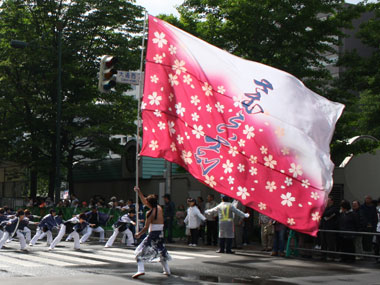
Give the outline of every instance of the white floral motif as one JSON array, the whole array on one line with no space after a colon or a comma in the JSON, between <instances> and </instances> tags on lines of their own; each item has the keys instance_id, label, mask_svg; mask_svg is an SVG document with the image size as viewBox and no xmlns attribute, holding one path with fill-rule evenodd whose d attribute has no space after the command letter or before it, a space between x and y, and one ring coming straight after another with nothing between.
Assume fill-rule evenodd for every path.
<instances>
[{"instance_id":1,"label":"white floral motif","mask_svg":"<svg viewBox=\"0 0 380 285\"><path fill-rule=\"evenodd\" d=\"M208 184L212 189L215 185L216 186L217 183L214 181L214 176L210 176L210 178L207 174L205 177L205 183Z\"/></svg>"},{"instance_id":2,"label":"white floral motif","mask_svg":"<svg viewBox=\"0 0 380 285\"><path fill-rule=\"evenodd\" d=\"M285 147L281 149L281 151L284 156L289 154L290 153L289 148Z\"/></svg>"},{"instance_id":3,"label":"white floral motif","mask_svg":"<svg viewBox=\"0 0 380 285\"><path fill-rule=\"evenodd\" d=\"M173 88L174 85L179 85L179 83L177 75L169 74L169 82Z\"/></svg>"},{"instance_id":4,"label":"white floral motif","mask_svg":"<svg viewBox=\"0 0 380 285\"><path fill-rule=\"evenodd\" d=\"M155 110L154 113L155 116L158 117L162 117L161 111L159 110Z\"/></svg>"},{"instance_id":5,"label":"white floral motif","mask_svg":"<svg viewBox=\"0 0 380 285\"><path fill-rule=\"evenodd\" d=\"M226 163L225 162L222 166L224 169L224 173L232 173L232 169L234 165L231 161L230 163L230 160L227 160Z\"/></svg>"},{"instance_id":6,"label":"white floral motif","mask_svg":"<svg viewBox=\"0 0 380 285\"><path fill-rule=\"evenodd\" d=\"M208 84L210 83L204 82L204 86L203 84L202 89L204 91L206 96L210 96L210 95L212 96L213 95L212 90L212 86L210 85Z\"/></svg>"},{"instance_id":7,"label":"white floral motif","mask_svg":"<svg viewBox=\"0 0 380 285\"><path fill-rule=\"evenodd\" d=\"M232 157L235 157L238 153L237 146L231 146L228 152L228 153L232 155Z\"/></svg>"},{"instance_id":8,"label":"white floral motif","mask_svg":"<svg viewBox=\"0 0 380 285\"><path fill-rule=\"evenodd\" d=\"M267 155L269 156L265 156L264 159L265 162L264 165L271 168L272 169L274 169L275 165L277 165L277 161L273 159L273 156L271 155Z\"/></svg>"},{"instance_id":9,"label":"white floral motif","mask_svg":"<svg viewBox=\"0 0 380 285\"><path fill-rule=\"evenodd\" d=\"M227 180L228 180L229 184L234 184L234 180L236 179L231 176L229 176Z\"/></svg>"},{"instance_id":10,"label":"white floral motif","mask_svg":"<svg viewBox=\"0 0 380 285\"><path fill-rule=\"evenodd\" d=\"M188 74L186 75L184 75L183 78L183 82L189 85L191 84L192 80L191 76Z\"/></svg>"},{"instance_id":11,"label":"white floral motif","mask_svg":"<svg viewBox=\"0 0 380 285\"><path fill-rule=\"evenodd\" d=\"M185 152L187 151L183 150L182 153L181 157L186 165L189 164L193 163L192 162L192 155L191 151Z\"/></svg>"},{"instance_id":12,"label":"white floral motif","mask_svg":"<svg viewBox=\"0 0 380 285\"><path fill-rule=\"evenodd\" d=\"M253 155L251 155L249 159L249 161L253 164L257 163L257 157Z\"/></svg>"},{"instance_id":13,"label":"white floral motif","mask_svg":"<svg viewBox=\"0 0 380 285\"><path fill-rule=\"evenodd\" d=\"M206 106L207 112L211 112L212 111L212 107L208 104Z\"/></svg>"},{"instance_id":14,"label":"white floral motif","mask_svg":"<svg viewBox=\"0 0 380 285\"><path fill-rule=\"evenodd\" d=\"M162 100L162 96L160 96L156 93L158 92L154 92L150 95L148 95L148 99L150 100L149 103L151 105L158 105L156 106L160 105L160 101Z\"/></svg>"},{"instance_id":15,"label":"white floral motif","mask_svg":"<svg viewBox=\"0 0 380 285\"><path fill-rule=\"evenodd\" d=\"M161 130L167 129L166 128L166 126L164 122L160 121L158 124L158 128Z\"/></svg>"},{"instance_id":16,"label":"white floral motif","mask_svg":"<svg viewBox=\"0 0 380 285\"><path fill-rule=\"evenodd\" d=\"M195 112L191 114L192 118L192 120L197 122L200 116Z\"/></svg>"},{"instance_id":17,"label":"white floral motif","mask_svg":"<svg viewBox=\"0 0 380 285\"><path fill-rule=\"evenodd\" d=\"M175 123L172 121L168 121L169 133L171 137L174 133L175 135L176 130L174 129Z\"/></svg>"},{"instance_id":18,"label":"white floral motif","mask_svg":"<svg viewBox=\"0 0 380 285\"><path fill-rule=\"evenodd\" d=\"M174 98L174 94L170 93L170 95L168 97L170 102L172 102L173 98Z\"/></svg>"},{"instance_id":19,"label":"white floral motif","mask_svg":"<svg viewBox=\"0 0 380 285\"><path fill-rule=\"evenodd\" d=\"M225 90L224 86L218 86L217 89L218 89L218 93L223 94L227 91Z\"/></svg>"},{"instance_id":20,"label":"white floral motif","mask_svg":"<svg viewBox=\"0 0 380 285\"><path fill-rule=\"evenodd\" d=\"M176 146L174 142L172 142L170 146L170 147L173 153L174 152L177 150Z\"/></svg>"},{"instance_id":21,"label":"white floral motif","mask_svg":"<svg viewBox=\"0 0 380 285\"><path fill-rule=\"evenodd\" d=\"M306 180L302 180L302 187L307 188L311 185L310 184L308 180L309 179L304 179Z\"/></svg>"},{"instance_id":22,"label":"white floral motif","mask_svg":"<svg viewBox=\"0 0 380 285\"><path fill-rule=\"evenodd\" d=\"M173 64L172 69L173 70L175 71L178 76L179 74L180 76L181 72L186 72L187 69L183 66L185 66L185 62L184 60L180 60L180 62L177 58L174 62L174 66Z\"/></svg>"},{"instance_id":23,"label":"white floral motif","mask_svg":"<svg viewBox=\"0 0 380 285\"><path fill-rule=\"evenodd\" d=\"M249 171L252 176L257 175L257 168L256 168L252 166Z\"/></svg>"},{"instance_id":24,"label":"white floral motif","mask_svg":"<svg viewBox=\"0 0 380 285\"><path fill-rule=\"evenodd\" d=\"M190 102L196 106L198 105L199 102L200 104L200 100L197 95L193 95L195 96L191 96L191 101Z\"/></svg>"},{"instance_id":25,"label":"white floral motif","mask_svg":"<svg viewBox=\"0 0 380 285\"><path fill-rule=\"evenodd\" d=\"M178 134L177 136L177 140L178 144L183 144L184 140L184 136L183 138L182 136Z\"/></svg>"},{"instance_id":26,"label":"white floral motif","mask_svg":"<svg viewBox=\"0 0 380 285\"><path fill-rule=\"evenodd\" d=\"M176 50L177 48L175 46L171 45L170 44L169 51L171 55L176 54Z\"/></svg>"},{"instance_id":27,"label":"white floral motif","mask_svg":"<svg viewBox=\"0 0 380 285\"><path fill-rule=\"evenodd\" d=\"M224 113L224 107L225 109L224 105L220 104L220 102L217 102L215 105L216 108L219 113Z\"/></svg>"},{"instance_id":28,"label":"white floral motif","mask_svg":"<svg viewBox=\"0 0 380 285\"><path fill-rule=\"evenodd\" d=\"M177 103L176 105L175 103L176 112L177 114L183 117L185 112L185 108L182 106L182 103Z\"/></svg>"},{"instance_id":29,"label":"white floral motif","mask_svg":"<svg viewBox=\"0 0 380 285\"><path fill-rule=\"evenodd\" d=\"M281 137L285 135L285 130L283 128L279 127L275 130L275 134L279 137Z\"/></svg>"},{"instance_id":30,"label":"white floral motif","mask_svg":"<svg viewBox=\"0 0 380 285\"><path fill-rule=\"evenodd\" d=\"M203 126L199 125L200 126L194 125L193 124L193 128L192 133L197 137L195 138L200 139L202 135L203 137L204 135Z\"/></svg>"},{"instance_id":31,"label":"white floral motif","mask_svg":"<svg viewBox=\"0 0 380 285\"><path fill-rule=\"evenodd\" d=\"M152 140L150 143L149 147L154 151L157 147L158 149L158 142L156 140Z\"/></svg>"},{"instance_id":32,"label":"white floral motif","mask_svg":"<svg viewBox=\"0 0 380 285\"><path fill-rule=\"evenodd\" d=\"M293 178L287 177L286 177L284 182L288 187L292 185L293 184L292 179Z\"/></svg>"},{"instance_id":33,"label":"white floral motif","mask_svg":"<svg viewBox=\"0 0 380 285\"><path fill-rule=\"evenodd\" d=\"M153 74L155 75L150 76L150 77L152 83L157 83L159 79L157 76L158 75Z\"/></svg>"},{"instance_id":34,"label":"white floral motif","mask_svg":"<svg viewBox=\"0 0 380 285\"><path fill-rule=\"evenodd\" d=\"M243 164L239 164L237 168L239 171L240 172L244 172L245 170L245 166Z\"/></svg>"},{"instance_id":35,"label":"white floral motif","mask_svg":"<svg viewBox=\"0 0 380 285\"><path fill-rule=\"evenodd\" d=\"M281 198L284 200L280 203L284 206L287 205L289 207L291 207L293 202L295 202L296 198L291 196L293 195L289 192L287 192L286 195L284 194L281 195Z\"/></svg>"},{"instance_id":36,"label":"white floral motif","mask_svg":"<svg viewBox=\"0 0 380 285\"><path fill-rule=\"evenodd\" d=\"M244 147L245 146L245 142L247 142L243 139L241 139L238 141L238 145L241 147Z\"/></svg>"},{"instance_id":37,"label":"white floral motif","mask_svg":"<svg viewBox=\"0 0 380 285\"><path fill-rule=\"evenodd\" d=\"M289 168L289 172L292 173L293 173L293 177L296 178L299 176L301 176L303 174L301 165L296 165L295 163L291 163L291 168Z\"/></svg>"},{"instance_id":38,"label":"white floral motif","mask_svg":"<svg viewBox=\"0 0 380 285\"><path fill-rule=\"evenodd\" d=\"M167 44L167 40L165 38L165 34L161 32L162 33L156 32L154 32L155 39L154 37L153 39L153 43L158 45L159 48L163 48L164 47L162 46Z\"/></svg>"},{"instance_id":39,"label":"white floral motif","mask_svg":"<svg viewBox=\"0 0 380 285\"><path fill-rule=\"evenodd\" d=\"M144 110L146 108L147 104L146 102L142 102L141 105L141 110Z\"/></svg>"},{"instance_id":40,"label":"white floral motif","mask_svg":"<svg viewBox=\"0 0 380 285\"><path fill-rule=\"evenodd\" d=\"M258 206L261 211L266 210L266 204L262 202L261 201L258 205Z\"/></svg>"},{"instance_id":41,"label":"white floral motif","mask_svg":"<svg viewBox=\"0 0 380 285\"><path fill-rule=\"evenodd\" d=\"M242 102L243 102L245 98L244 94L240 94L236 96L233 96L234 106L236 107L243 108Z\"/></svg>"},{"instance_id":42,"label":"white floral motif","mask_svg":"<svg viewBox=\"0 0 380 285\"><path fill-rule=\"evenodd\" d=\"M245 129L243 131L243 135L244 133L247 137L247 139L250 139L254 137L255 136L254 132L254 128L253 126L245 125Z\"/></svg>"},{"instance_id":43,"label":"white floral motif","mask_svg":"<svg viewBox=\"0 0 380 285\"><path fill-rule=\"evenodd\" d=\"M164 57L158 54L156 54L153 58L153 59L155 62L155 63L159 64L163 62L162 60L163 58Z\"/></svg>"},{"instance_id":44,"label":"white floral motif","mask_svg":"<svg viewBox=\"0 0 380 285\"><path fill-rule=\"evenodd\" d=\"M249 194L246 187L238 186L238 190L237 194L236 192L237 196L242 196L240 197L244 200L246 200L247 196L250 196L250 192Z\"/></svg>"},{"instance_id":45,"label":"white floral motif","mask_svg":"<svg viewBox=\"0 0 380 285\"><path fill-rule=\"evenodd\" d=\"M272 192L277 189L277 187L275 181L267 181L266 184L265 188L270 192Z\"/></svg>"},{"instance_id":46,"label":"white floral motif","mask_svg":"<svg viewBox=\"0 0 380 285\"><path fill-rule=\"evenodd\" d=\"M316 192L311 192L311 198L315 200L318 200L319 198L319 194Z\"/></svg>"},{"instance_id":47,"label":"white floral motif","mask_svg":"<svg viewBox=\"0 0 380 285\"><path fill-rule=\"evenodd\" d=\"M315 212L311 214L313 222L314 221L318 221L316 222L320 221L321 217L318 211L316 212Z\"/></svg>"},{"instance_id":48,"label":"white floral motif","mask_svg":"<svg viewBox=\"0 0 380 285\"><path fill-rule=\"evenodd\" d=\"M287 222L290 226L296 225L295 224L294 218L289 218L288 217Z\"/></svg>"},{"instance_id":49,"label":"white floral motif","mask_svg":"<svg viewBox=\"0 0 380 285\"><path fill-rule=\"evenodd\" d=\"M268 149L264 146L263 145L260 149L261 153L263 154L267 154Z\"/></svg>"}]
</instances>

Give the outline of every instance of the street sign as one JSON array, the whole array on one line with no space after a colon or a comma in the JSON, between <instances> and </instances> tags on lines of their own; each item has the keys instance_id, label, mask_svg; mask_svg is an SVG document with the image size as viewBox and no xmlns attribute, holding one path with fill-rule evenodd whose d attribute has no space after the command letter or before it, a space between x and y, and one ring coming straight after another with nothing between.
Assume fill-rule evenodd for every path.
<instances>
[{"instance_id":1,"label":"street sign","mask_svg":"<svg viewBox=\"0 0 380 285\"><path fill-rule=\"evenodd\" d=\"M140 81L140 72L138 71L120 71L120 69L117 73L117 77L116 82L118 83L135 85L139 85ZM143 73L142 74L143 76Z\"/></svg>"}]
</instances>

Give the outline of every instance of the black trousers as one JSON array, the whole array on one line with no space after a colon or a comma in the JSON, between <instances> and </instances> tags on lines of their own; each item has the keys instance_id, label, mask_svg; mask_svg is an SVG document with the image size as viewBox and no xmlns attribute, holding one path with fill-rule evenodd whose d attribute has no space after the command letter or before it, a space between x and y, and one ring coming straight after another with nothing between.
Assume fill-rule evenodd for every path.
<instances>
[{"instance_id":1,"label":"black trousers","mask_svg":"<svg viewBox=\"0 0 380 285\"><path fill-rule=\"evenodd\" d=\"M207 221L207 244L212 245L210 244L217 245L218 234L217 227L217 221Z\"/></svg>"},{"instance_id":2,"label":"black trousers","mask_svg":"<svg viewBox=\"0 0 380 285\"><path fill-rule=\"evenodd\" d=\"M355 249L354 238L342 237L340 237L339 240L340 247L340 251L346 253L355 253ZM341 255L342 260L351 261L355 261L355 255Z\"/></svg>"},{"instance_id":3,"label":"black trousers","mask_svg":"<svg viewBox=\"0 0 380 285\"><path fill-rule=\"evenodd\" d=\"M198 244L199 232L199 230L197 229L190 229L191 238L191 242L189 243L194 244Z\"/></svg>"},{"instance_id":4,"label":"black trousers","mask_svg":"<svg viewBox=\"0 0 380 285\"><path fill-rule=\"evenodd\" d=\"M167 234L167 239L166 239L168 243L171 243L172 241L172 232L173 222L173 218L166 218L164 221L164 230Z\"/></svg>"},{"instance_id":5,"label":"black trousers","mask_svg":"<svg viewBox=\"0 0 380 285\"><path fill-rule=\"evenodd\" d=\"M220 251L223 252L231 252L232 244L233 239L231 238L221 238L219 239L220 243Z\"/></svg>"}]
</instances>

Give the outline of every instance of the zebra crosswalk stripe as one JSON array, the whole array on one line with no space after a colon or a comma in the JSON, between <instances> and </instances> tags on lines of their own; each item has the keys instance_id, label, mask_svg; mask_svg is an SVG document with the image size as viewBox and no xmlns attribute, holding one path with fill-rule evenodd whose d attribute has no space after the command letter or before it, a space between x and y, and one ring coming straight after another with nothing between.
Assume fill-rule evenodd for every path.
<instances>
[{"instance_id":1,"label":"zebra crosswalk stripe","mask_svg":"<svg viewBox=\"0 0 380 285\"><path fill-rule=\"evenodd\" d=\"M39 267L43 266L43 265L33 262L28 261L21 259L20 259L13 257L9 257L2 253L0 258L3 264L4 262L9 263L13 265L19 266L30 267ZM2 265L1 266L2 268Z\"/></svg>"},{"instance_id":2,"label":"zebra crosswalk stripe","mask_svg":"<svg viewBox=\"0 0 380 285\"><path fill-rule=\"evenodd\" d=\"M86 258L79 258L77 257L60 254L57 252L44 252L40 251L42 252L38 252L38 255L43 256L45 256L49 258L52 258L66 261L71 262L71 265L79 265L77 264L84 265L103 265L107 264L106 262L98 261ZM63 251L59 251L62 253L63 253ZM66 250L65 253L66 255Z\"/></svg>"},{"instance_id":3,"label":"zebra crosswalk stripe","mask_svg":"<svg viewBox=\"0 0 380 285\"><path fill-rule=\"evenodd\" d=\"M49 265L58 266L68 266L72 265L72 263L68 263L66 262L53 259L45 258L39 255L37 256L31 253L27 253L29 254L24 254L21 256L17 256L17 258L27 261L30 261L38 263L44 263ZM11 256L7 254L8 258L9 257Z\"/></svg>"},{"instance_id":4,"label":"zebra crosswalk stripe","mask_svg":"<svg viewBox=\"0 0 380 285\"><path fill-rule=\"evenodd\" d=\"M78 256L82 257L93 258L94 258L99 260L116 262L121 263L132 263L136 261L134 259L120 258L116 257L106 256L101 255L101 252L99 255L99 252L86 252L82 251L78 252L74 251L68 251L64 254Z\"/></svg>"},{"instance_id":5,"label":"zebra crosswalk stripe","mask_svg":"<svg viewBox=\"0 0 380 285\"><path fill-rule=\"evenodd\" d=\"M169 251L170 256L173 258L179 259L182 260L194 259L194 257L186 256L179 255L184 253L182 252L171 252ZM114 248L108 248L104 250L107 251L112 251L112 254L120 254L121 252L125 252L125 254L134 256L133 257L133 258L135 257L134 254L129 251L124 250L126 249ZM205 255L205 257L209 257L207 256ZM179 253L181 254L178 254Z\"/></svg>"}]
</instances>

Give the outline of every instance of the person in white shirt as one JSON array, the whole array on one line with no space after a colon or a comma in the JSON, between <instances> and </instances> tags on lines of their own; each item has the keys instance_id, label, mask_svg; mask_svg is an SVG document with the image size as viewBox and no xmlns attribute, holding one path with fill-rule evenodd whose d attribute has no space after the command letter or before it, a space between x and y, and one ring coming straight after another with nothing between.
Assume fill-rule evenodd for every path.
<instances>
[{"instance_id":1,"label":"person in white shirt","mask_svg":"<svg viewBox=\"0 0 380 285\"><path fill-rule=\"evenodd\" d=\"M190 198L187 200L189 207L187 210L187 215L184 222L190 230L191 238L191 242L190 240L189 246L197 246L198 242L199 234L199 228L201 224L201 222L205 222L207 220L205 216L201 214L201 213L198 207L197 207L195 199Z\"/></svg>"}]
</instances>

